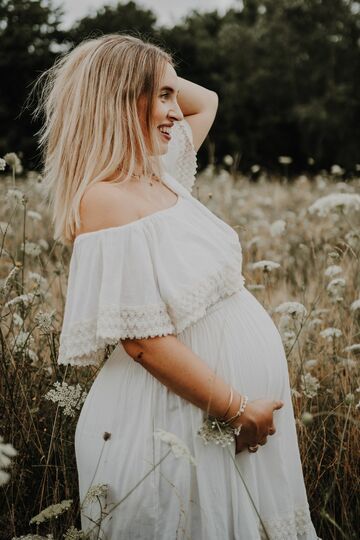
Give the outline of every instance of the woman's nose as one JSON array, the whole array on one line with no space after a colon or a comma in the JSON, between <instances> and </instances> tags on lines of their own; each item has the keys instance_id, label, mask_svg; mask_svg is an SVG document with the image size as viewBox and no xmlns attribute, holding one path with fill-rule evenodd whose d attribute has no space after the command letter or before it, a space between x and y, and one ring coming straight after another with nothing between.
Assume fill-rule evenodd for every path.
<instances>
[{"instance_id":1,"label":"woman's nose","mask_svg":"<svg viewBox=\"0 0 360 540\"><path fill-rule=\"evenodd\" d=\"M184 118L184 116L181 109L179 105L177 103L177 106L173 107L169 112L169 116L179 121L183 120Z\"/></svg>"}]
</instances>

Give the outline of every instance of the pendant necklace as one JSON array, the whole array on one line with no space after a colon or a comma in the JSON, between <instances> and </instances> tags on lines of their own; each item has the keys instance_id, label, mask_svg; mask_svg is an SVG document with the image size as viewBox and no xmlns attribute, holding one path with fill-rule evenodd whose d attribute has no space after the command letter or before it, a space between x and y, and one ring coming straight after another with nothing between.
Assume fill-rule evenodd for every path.
<instances>
[{"instance_id":1,"label":"pendant necklace","mask_svg":"<svg viewBox=\"0 0 360 540\"><path fill-rule=\"evenodd\" d=\"M158 176L154 173L151 174L152 178L153 178L157 181L159 181L160 180ZM140 180L141 175L134 174L130 175L137 178ZM153 186L153 183L150 181L146 181L146 183L147 183L151 186Z\"/></svg>"}]
</instances>

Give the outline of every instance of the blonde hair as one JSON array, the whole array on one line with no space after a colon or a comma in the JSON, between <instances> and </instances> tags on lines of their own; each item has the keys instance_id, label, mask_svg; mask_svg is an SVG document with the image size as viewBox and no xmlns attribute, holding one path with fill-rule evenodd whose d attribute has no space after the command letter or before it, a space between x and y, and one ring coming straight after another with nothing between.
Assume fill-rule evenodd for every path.
<instances>
[{"instance_id":1,"label":"blonde hair","mask_svg":"<svg viewBox=\"0 0 360 540\"><path fill-rule=\"evenodd\" d=\"M174 66L172 56L156 45L130 35L110 34L98 38L86 40L65 55L59 58L51 68L42 74L35 84L36 89L40 88L39 101L34 115L44 114L44 125L38 132L40 148L44 151L44 165L43 174L46 197L51 208L54 228L54 238L65 244L73 242L76 228L80 225L80 201L86 189L91 185L116 177L116 182L128 180L138 164L147 176L153 173L161 176L163 169L159 155L149 155L138 111L139 98L144 98L144 127L152 149L158 148L151 125L153 107L167 62Z\"/></svg>"}]
</instances>

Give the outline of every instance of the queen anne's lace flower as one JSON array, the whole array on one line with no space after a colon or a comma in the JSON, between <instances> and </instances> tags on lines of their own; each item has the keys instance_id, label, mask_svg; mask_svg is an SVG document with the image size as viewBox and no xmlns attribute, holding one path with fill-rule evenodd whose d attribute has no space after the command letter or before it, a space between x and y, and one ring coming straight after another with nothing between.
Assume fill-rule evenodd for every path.
<instances>
[{"instance_id":1,"label":"queen anne's lace flower","mask_svg":"<svg viewBox=\"0 0 360 540\"><path fill-rule=\"evenodd\" d=\"M0 171L4 171L6 167L6 161L2 158L0 158Z\"/></svg>"},{"instance_id":2,"label":"queen anne's lace flower","mask_svg":"<svg viewBox=\"0 0 360 540\"><path fill-rule=\"evenodd\" d=\"M83 506L85 506L95 501L99 498L104 497L106 497L109 488L109 484L98 484L91 486L87 492L83 502Z\"/></svg>"},{"instance_id":3,"label":"queen anne's lace flower","mask_svg":"<svg viewBox=\"0 0 360 540\"><path fill-rule=\"evenodd\" d=\"M356 343L346 347L344 350L344 352L360 352L360 343Z\"/></svg>"},{"instance_id":4,"label":"queen anne's lace flower","mask_svg":"<svg viewBox=\"0 0 360 540\"><path fill-rule=\"evenodd\" d=\"M33 293L28 293L16 297L8 301L5 305L7 307L11 305L15 305L21 303L22 303L26 306L33 302L34 299L37 295Z\"/></svg>"},{"instance_id":5,"label":"queen anne's lace flower","mask_svg":"<svg viewBox=\"0 0 360 540\"><path fill-rule=\"evenodd\" d=\"M35 316L35 320L43 334L49 334L53 330L53 326L54 316L56 312L56 310L54 310L50 313L39 311Z\"/></svg>"},{"instance_id":6,"label":"queen anne's lace flower","mask_svg":"<svg viewBox=\"0 0 360 540\"><path fill-rule=\"evenodd\" d=\"M21 190L12 188L7 191L6 198L9 203L18 204L18 203L23 204L25 204L26 200L27 200L25 195Z\"/></svg>"},{"instance_id":7,"label":"queen anne's lace flower","mask_svg":"<svg viewBox=\"0 0 360 540\"><path fill-rule=\"evenodd\" d=\"M73 501L71 499L67 500L64 500L59 503L49 506L43 510L37 515L30 520L30 524L34 523L39 524L56 517L66 511L71 507Z\"/></svg>"},{"instance_id":8,"label":"queen anne's lace flower","mask_svg":"<svg viewBox=\"0 0 360 540\"><path fill-rule=\"evenodd\" d=\"M305 373L307 374L301 376L301 388L303 392L303 393L306 397L311 398L315 397L317 394L318 389L320 388L320 384L317 378L313 376L309 373Z\"/></svg>"},{"instance_id":9,"label":"queen anne's lace flower","mask_svg":"<svg viewBox=\"0 0 360 540\"><path fill-rule=\"evenodd\" d=\"M5 484L9 481L10 477L9 473L3 470L10 466L11 462L11 458L16 456L18 452L14 448L10 443L4 443L2 435L0 437L0 486Z\"/></svg>"},{"instance_id":10,"label":"queen anne's lace flower","mask_svg":"<svg viewBox=\"0 0 360 540\"><path fill-rule=\"evenodd\" d=\"M41 247L37 243L26 241L27 242L21 244L21 250L26 252L25 253L28 255L34 257L39 256L41 253Z\"/></svg>"},{"instance_id":11,"label":"queen anne's lace flower","mask_svg":"<svg viewBox=\"0 0 360 540\"><path fill-rule=\"evenodd\" d=\"M356 194L340 193L334 193L320 198L311 205L308 209L309 213L324 217L335 211L341 210L347 213L348 212L353 210L356 211L360 210L360 195Z\"/></svg>"},{"instance_id":12,"label":"queen anne's lace flower","mask_svg":"<svg viewBox=\"0 0 360 540\"><path fill-rule=\"evenodd\" d=\"M335 265L331 265L327 267L324 273L326 277L330 277L331 278L338 274L342 272L342 270L341 266Z\"/></svg>"},{"instance_id":13,"label":"queen anne's lace flower","mask_svg":"<svg viewBox=\"0 0 360 540\"><path fill-rule=\"evenodd\" d=\"M270 232L271 236L276 237L282 235L285 231L286 227L286 223L284 220L280 219L281 220L277 220L270 225Z\"/></svg>"},{"instance_id":14,"label":"queen anne's lace flower","mask_svg":"<svg viewBox=\"0 0 360 540\"><path fill-rule=\"evenodd\" d=\"M354 311L359 310L360 308L360 298L358 299L353 302L352 303L350 307L351 310Z\"/></svg>"},{"instance_id":15,"label":"queen anne's lace flower","mask_svg":"<svg viewBox=\"0 0 360 540\"><path fill-rule=\"evenodd\" d=\"M332 327L329 327L320 332L320 336L330 341L335 338L339 337L342 335L342 331L340 329Z\"/></svg>"},{"instance_id":16,"label":"queen anne's lace flower","mask_svg":"<svg viewBox=\"0 0 360 540\"><path fill-rule=\"evenodd\" d=\"M302 319L307 315L307 311L304 305L298 302L285 302L276 307L275 312L280 313L284 313L289 315L294 319Z\"/></svg>"},{"instance_id":17,"label":"queen anne's lace flower","mask_svg":"<svg viewBox=\"0 0 360 540\"><path fill-rule=\"evenodd\" d=\"M174 434L161 429L157 429L154 433L154 437L169 445L176 458L183 457L186 459L192 464L196 467L196 462L195 458L191 455L190 451L185 443L178 437Z\"/></svg>"},{"instance_id":18,"label":"queen anne's lace flower","mask_svg":"<svg viewBox=\"0 0 360 540\"><path fill-rule=\"evenodd\" d=\"M41 221L42 219L42 217L40 213L36 211L30 210L27 211L27 216L34 220L35 221Z\"/></svg>"},{"instance_id":19,"label":"queen anne's lace flower","mask_svg":"<svg viewBox=\"0 0 360 540\"><path fill-rule=\"evenodd\" d=\"M87 536L85 532L81 530L76 529L73 525L65 532L63 539L64 537L64 540L86 540Z\"/></svg>"},{"instance_id":20,"label":"queen anne's lace flower","mask_svg":"<svg viewBox=\"0 0 360 540\"><path fill-rule=\"evenodd\" d=\"M271 272L271 271L280 267L280 264L276 262L269 260L261 260L250 264L250 268L254 270L260 269L264 272Z\"/></svg>"},{"instance_id":21,"label":"queen anne's lace flower","mask_svg":"<svg viewBox=\"0 0 360 540\"><path fill-rule=\"evenodd\" d=\"M67 385L69 383L56 381L53 385L56 388L50 390L45 394L44 398L52 401L59 404L59 406L63 408L63 413L67 416L75 417L75 409L79 409L85 400L87 395L87 391L82 391L80 384L74 385Z\"/></svg>"}]
</instances>

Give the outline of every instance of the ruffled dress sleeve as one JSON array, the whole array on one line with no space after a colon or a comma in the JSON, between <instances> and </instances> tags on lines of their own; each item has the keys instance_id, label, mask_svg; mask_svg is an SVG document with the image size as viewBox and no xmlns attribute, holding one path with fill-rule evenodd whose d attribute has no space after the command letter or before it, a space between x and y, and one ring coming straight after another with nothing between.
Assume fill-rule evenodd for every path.
<instances>
[{"instance_id":1,"label":"ruffled dress sleeve","mask_svg":"<svg viewBox=\"0 0 360 540\"><path fill-rule=\"evenodd\" d=\"M185 119L176 122L172 128L172 138L168 145L168 152L161 156L162 161L166 171L172 176L191 193L196 179L197 163L196 152L194 147L191 127L187 121Z\"/></svg>"},{"instance_id":2,"label":"ruffled dress sleeve","mask_svg":"<svg viewBox=\"0 0 360 540\"><path fill-rule=\"evenodd\" d=\"M142 227L124 226L83 234L75 240L69 270L67 292L60 342L58 360L58 364L83 365L99 365L104 358L105 346L118 343L120 339L132 338L143 338L168 335L174 333L174 327L169 317L166 305L161 298L150 250Z\"/></svg>"}]
</instances>

